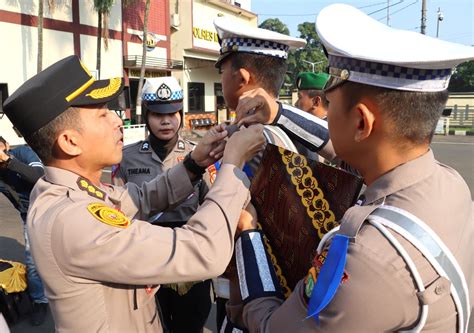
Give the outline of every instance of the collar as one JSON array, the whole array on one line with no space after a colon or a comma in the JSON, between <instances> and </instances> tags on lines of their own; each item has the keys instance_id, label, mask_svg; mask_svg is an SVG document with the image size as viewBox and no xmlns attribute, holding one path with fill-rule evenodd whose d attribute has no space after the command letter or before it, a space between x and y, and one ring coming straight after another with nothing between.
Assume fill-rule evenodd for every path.
<instances>
[{"instance_id":1,"label":"collar","mask_svg":"<svg viewBox=\"0 0 474 333\"><path fill-rule=\"evenodd\" d=\"M382 200L386 197L403 189L411 186L431 176L435 170L436 162L432 150L430 149L425 154L413 160L400 165L378 178L374 183L367 187L363 194L364 198L362 205L372 204L377 201Z\"/></svg>"},{"instance_id":2,"label":"collar","mask_svg":"<svg viewBox=\"0 0 474 333\"><path fill-rule=\"evenodd\" d=\"M77 191L84 191L89 195L93 197L101 200L105 200L106 196L106 192L94 185L87 179L72 172L64 169L48 166L45 169L45 179L49 182L54 184L63 186L67 187L72 190Z\"/></svg>"}]
</instances>

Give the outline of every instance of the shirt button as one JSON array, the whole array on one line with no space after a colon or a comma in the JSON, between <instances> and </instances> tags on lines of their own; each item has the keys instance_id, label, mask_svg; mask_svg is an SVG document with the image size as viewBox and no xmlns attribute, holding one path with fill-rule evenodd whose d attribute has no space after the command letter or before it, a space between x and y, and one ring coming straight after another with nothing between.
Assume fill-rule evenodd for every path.
<instances>
[{"instance_id":1,"label":"shirt button","mask_svg":"<svg viewBox=\"0 0 474 333\"><path fill-rule=\"evenodd\" d=\"M444 288L440 285L439 285L435 287L435 294L440 295L442 295L444 292Z\"/></svg>"}]
</instances>

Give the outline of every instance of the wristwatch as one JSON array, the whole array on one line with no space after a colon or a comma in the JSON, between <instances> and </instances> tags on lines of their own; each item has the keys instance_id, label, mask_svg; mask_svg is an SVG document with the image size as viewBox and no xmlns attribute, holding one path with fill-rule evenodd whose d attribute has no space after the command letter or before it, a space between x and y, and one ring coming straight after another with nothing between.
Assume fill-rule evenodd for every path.
<instances>
[{"instance_id":1,"label":"wristwatch","mask_svg":"<svg viewBox=\"0 0 474 333\"><path fill-rule=\"evenodd\" d=\"M191 152L184 157L183 164L184 165L186 169L192 173L197 176L200 176L204 174L207 168L199 166L192 158L191 156Z\"/></svg>"}]
</instances>

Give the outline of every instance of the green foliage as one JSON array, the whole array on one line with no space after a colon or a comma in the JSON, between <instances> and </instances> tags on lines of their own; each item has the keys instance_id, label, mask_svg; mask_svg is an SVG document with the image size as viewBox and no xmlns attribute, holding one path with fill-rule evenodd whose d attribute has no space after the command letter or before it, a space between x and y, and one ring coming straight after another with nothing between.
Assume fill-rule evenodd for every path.
<instances>
[{"instance_id":1,"label":"green foliage","mask_svg":"<svg viewBox=\"0 0 474 333\"><path fill-rule=\"evenodd\" d=\"M288 71L285 80L285 88L294 89L297 75L301 72L309 71L313 71L313 62L315 72L319 72L324 71L327 66L327 60L322 48L321 42L316 32L314 23L309 22L305 22L298 25L298 30L300 34L298 37L306 40L307 44L305 47L297 50L290 51L288 59ZM289 36L289 30L287 26L277 18L270 18L261 23L259 27L284 34ZM287 89L283 89L282 93L288 93Z\"/></svg>"},{"instance_id":2,"label":"green foliage","mask_svg":"<svg viewBox=\"0 0 474 333\"><path fill-rule=\"evenodd\" d=\"M311 71L313 70L313 63L315 72L323 72L327 66L327 59L324 54L321 42L316 32L314 23L309 22L305 22L298 25L299 37L307 41L307 45L303 48L296 50L290 52L288 62L289 64L287 76L285 82L294 86L297 76L300 72Z\"/></svg>"},{"instance_id":3,"label":"green foliage","mask_svg":"<svg viewBox=\"0 0 474 333\"><path fill-rule=\"evenodd\" d=\"M474 61L470 61L465 63L458 66L455 71L451 79L448 89L451 92L474 92Z\"/></svg>"},{"instance_id":4,"label":"green foliage","mask_svg":"<svg viewBox=\"0 0 474 333\"><path fill-rule=\"evenodd\" d=\"M259 28L261 28L277 32L285 35L289 35L289 30L287 26L277 18L270 18L262 22L259 26Z\"/></svg>"},{"instance_id":5,"label":"green foliage","mask_svg":"<svg viewBox=\"0 0 474 333\"><path fill-rule=\"evenodd\" d=\"M112 7L115 1L116 0L94 0L94 5L93 3L94 9L95 11L102 14L109 14Z\"/></svg>"}]
</instances>

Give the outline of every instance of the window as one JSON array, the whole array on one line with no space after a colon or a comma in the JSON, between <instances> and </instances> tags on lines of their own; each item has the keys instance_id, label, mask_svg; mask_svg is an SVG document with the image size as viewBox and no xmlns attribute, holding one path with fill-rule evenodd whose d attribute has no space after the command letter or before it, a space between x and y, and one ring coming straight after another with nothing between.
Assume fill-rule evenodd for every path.
<instances>
[{"instance_id":1,"label":"window","mask_svg":"<svg viewBox=\"0 0 474 333\"><path fill-rule=\"evenodd\" d=\"M194 82L189 82L188 85L188 109L189 113L202 113L205 111L204 100L204 83Z\"/></svg>"}]
</instances>

